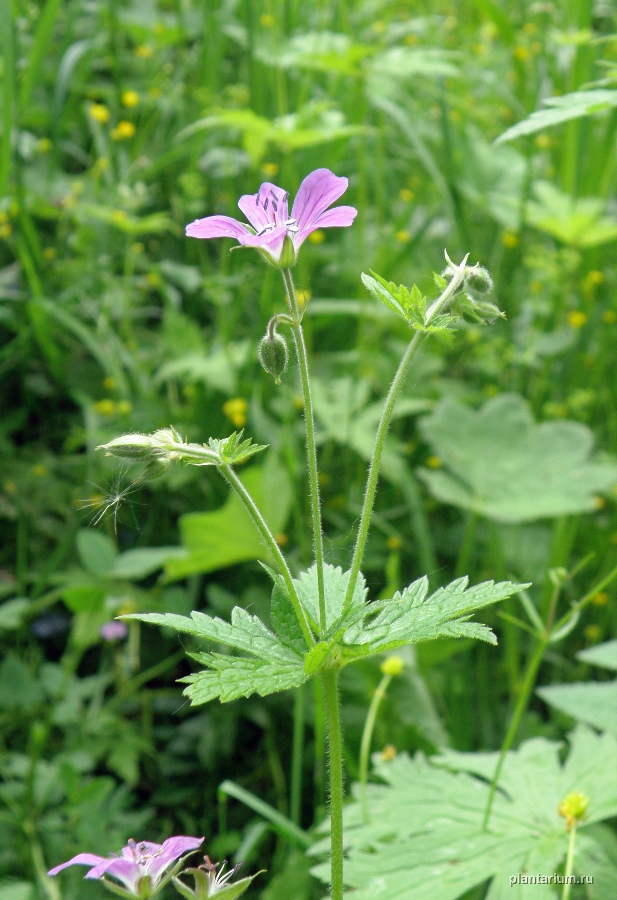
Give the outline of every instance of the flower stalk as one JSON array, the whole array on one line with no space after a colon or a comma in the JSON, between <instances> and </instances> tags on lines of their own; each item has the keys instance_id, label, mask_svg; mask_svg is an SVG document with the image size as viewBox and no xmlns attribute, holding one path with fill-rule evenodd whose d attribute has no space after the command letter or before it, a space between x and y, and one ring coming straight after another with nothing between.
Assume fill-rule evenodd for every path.
<instances>
[{"instance_id":1,"label":"flower stalk","mask_svg":"<svg viewBox=\"0 0 617 900\"><path fill-rule=\"evenodd\" d=\"M386 399L376 435L373 453L370 463L360 521L352 561L349 581L343 607L343 612L350 607L354 589L362 564L374 503L381 461L387 435L396 403L406 379L410 366L420 347L428 335L426 331L416 331L408 346L396 372ZM456 294L462 287L465 282L467 255L458 267L450 263L452 278L441 294L426 311L424 323L428 327L434 319L445 311Z\"/></svg>"},{"instance_id":2,"label":"flower stalk","mask_svg":"<svg viewBox=\"0 0 617 900\"><path fill-rule=\"evenodd\" d=\"M287 302L294 322L291 326L298 363L303 395L310 499L315 557L317 573L320 627L323 632L326 627L326 617L324 575L324 558L319 489L314 417L307 350L291 270L289 268L281 270L286 292Z\"/></svg>"}]
</instances>

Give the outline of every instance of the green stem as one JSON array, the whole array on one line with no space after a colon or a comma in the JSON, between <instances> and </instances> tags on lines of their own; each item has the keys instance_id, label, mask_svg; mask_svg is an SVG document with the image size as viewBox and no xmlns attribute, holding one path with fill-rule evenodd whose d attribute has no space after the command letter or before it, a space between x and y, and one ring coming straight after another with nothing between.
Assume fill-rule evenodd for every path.
<instances>
[{"instance_id":1,"label":"green stem","mask_svg":"<svg viewBox=\"0 0 617 900\"><path fill-rule=\"evenodd\" d=\"M281 270L287 296L287 300L294 322L291 326L298 363L303 394L309 478L309 486L318 589L320 626L324 632L326 628L326 615L324 577L324 556L321 520L314 418L307 351L301 321L291 270L287 268Z\"/></svg>"},{"instance_id":2,"label":"green stem","mask_svg":"<svg viewBox=\"0 0 617 900\"><path fill-rule=\"evenodd\" d=\"M494 798L506 755L515 739L522 717L527 707L528 702L535 683L536 676L548 643L548 637L542 637L535 651L530 658L516 706L505 737L491 782L487 804L484 815L482 826L483 830L487 830L489 823Z\"/></svg>"},{"instance_id":3,"label":"green stem","mask_svg":"<svg viewBox=\"0 0 617 900\"><path fill-rule=\"evenodd\" d=\"M406 379L410 365L419 348L427 336L427 332L416 331L400 363L389 390L377 431L373 453L369 468L363 506L360 521L343 608L343 613L349 608L361 566L369 530L378 480L380 465L387 434L396 402ZM455 265L452 279L442 293L431 305L425 315L425 326L429 325L431 321L443 311L464 282L466 257L459 267Z\"/></svg>"},{"instance_id":4,"label":"green stem","mask_svg":"<svg viewBox=\"0 0 617 900\"><path fill-rule=\"evenodd\" d=\"M343 766L342 743L338 689L338 673L332 669L322 672L321 679L324 691L329 757L328 761L331 829L331 900L343 900L344 885L343 876L344 855L343 848Z\"/></svg>"},{"instance_id":5,"label":"green stem","mask_svg":"<svg viewBox=\"0 0 617 900\"><path fill-rule=\"evenodd\" d=\"M570 828L568 847L564 877L564 886L562 894L562 900L569 900L570 895L571 879L573 871L576 829L576 824L574 821Z\"/></svg>"},{"instance_id":6,"label":"green stem","mask_svg":"<svg viewBox=\"0 0 617 900\"><path fill-rule=\"evenodd\" d=\"M372 737L377 714L380 705L385 696L387 688L393 676L385 673L374 694L369 708L362 735L360 752L359 771L362 811L365 824L369 824L369 817L367 793L368 767Z\"/></svg>"},{"instance_id":7,"label":"green stem","mask_svg":"<svg viewBox=\"0 0 617 900\"><path fill-rule=\"evenodd\" d=\"M372 459L370 463L364 499L345 600L343 606L343 612L349 607L361 566L368 534L378 479L381 459L387 434L395 405L404 382L410 365L417 351L426 336L418 330L409 344L396 373L390 388L376 435Z\"/></svg>"},{"instance_id":8,"label":"green stem","mask_svg":"<svg viewBox=\"0 0 617 900\"><path fill-rule=\"evenodd\" d=\"M290 817L295 824L300 826L302 801L302 784L304 749L304 686L300 685L295 691L293 718L293 731L291 779Z\"/></svg>"},{"instance_id":9,"label":"green stem","mask_svg":"<svg viewBox=\"0 0 617 900\"><path fill-rule=\"evenodd\" d=\"M222 465L218 469L230 486L235 490L262 536L274 558L278 569L285 583L290 601L298 618L308 647L314 646L315 642L305 613L300 602L288 565L274 537L254 500L230 465Z\"/></svg>"}]
</instances>

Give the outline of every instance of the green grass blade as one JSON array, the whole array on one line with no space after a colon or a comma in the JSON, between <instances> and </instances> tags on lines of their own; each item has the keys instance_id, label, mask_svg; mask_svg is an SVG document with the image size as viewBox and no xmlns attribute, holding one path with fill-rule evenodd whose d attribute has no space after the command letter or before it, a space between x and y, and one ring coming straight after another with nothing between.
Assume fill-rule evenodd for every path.
<instances>
[{"instance_id":1,"label":"green grass blade","mask_svg":"<svg viewBox=\"0 0 617 900\"><path fill-rule=\"evenodd\" d=\"M300 847L306 850L313 842L309 835L271 806L240 786L229 780L225 780L219 787L219 793L232 797L243 803L259 815L271 823L276 832Z\"/></svg>"},{"instance_id":2,"label":"green grass blade","mask_svg":"<svg viewBox=\"0 0 617 900\"><path fill-rule=\"evenodd\" d=\"M29 56L20 92L20 110L24 110L29 102L38 78L42 62L48 52L52 33L58 14L62 4L62 0L47 0L46 4L38 24Z\"/></svg>"},{"instance_id":3,"label":"green grass blade","mask_svg":"<svg viewBox=\"0 0 617 900\"><path fill-rule=\"evenodd\" d=\"M2 120L3 128L0 146L0 197L6 193L12 160L12 137L15 126L15 53L13 20L10 0L0 0L0 44L4 66L3 89L3 115Z\"/></svg>"}]
</instances>

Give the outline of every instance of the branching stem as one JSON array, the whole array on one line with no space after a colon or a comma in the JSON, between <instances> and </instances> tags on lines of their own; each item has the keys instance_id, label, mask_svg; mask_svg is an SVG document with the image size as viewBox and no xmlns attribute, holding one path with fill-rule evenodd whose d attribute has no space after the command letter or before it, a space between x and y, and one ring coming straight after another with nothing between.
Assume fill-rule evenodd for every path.
<instances>
[{"instance_id":1,"label":"branching stem","mask_svg":"<svg viewBox=\"0 0 617 900\"><path fill-rule=\"evenodd\" d=\"M274 559L280 574L285 582L289 597L299 621L308 647L314 646L315 642L308 620L299 599L288 564L256 503L231 466L222 464L218 469L230 486L235 490L264 539Z\"/></svg>"}]
</instances>

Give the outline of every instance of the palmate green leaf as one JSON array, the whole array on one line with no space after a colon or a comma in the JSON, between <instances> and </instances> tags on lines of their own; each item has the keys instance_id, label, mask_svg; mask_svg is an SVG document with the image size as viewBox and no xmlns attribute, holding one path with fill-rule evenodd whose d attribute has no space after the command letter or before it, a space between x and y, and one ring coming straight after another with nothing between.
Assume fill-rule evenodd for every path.
<instances>
[{"instance_id":1,"label":"palmate green leaf","mask_svg":"<svg viewBox=\"0 0 617 900\"><path fill-rule=\"evenodd\" d=\"M409 324L415 327L424 329L424 321L427 299L415 284L410 289L403 285L397 285L392 282L388 282L372 270L370 275L362 273L361 277L365 286L373 296L402 318ZM450 317L444 317L444 323L450 322Z\"/></svg>"},{"instance_id":2,"label":"palmate green leaf","mask_svg":"<svg viewBox=\"0 0 617 900\"><path fill-rule=\"evenodd\" d=\"M371 605L371 612L377 611L376 617L371 620L353 640L358 644L369 644L372 652L383 652L408 643L414 643L446 637L470 637L496 644L496 638L488 627L480 623L468 621L472 612L510 596L524 589L527 585L516 585L511 582L495 583L491 581L467 588L468 581L466 577L455 580L447 587L438 589L432 596L428 597L428 579L423 577L389 600L380 601Z\"/></svg>"},{"instance_id":3,"label":"palmate green leaf","mask_svg":"<svg viewBox=\"0 0 617 900\"><path fill-rule=\"evenodd\" d=\"M554 685L538 688L536 693L547 703L579 721L617 736L617 680L606 682L591 682ZM617 640L612 640L579 652L575 655L580 661L617 672Z\"/></svg>"},{"instance_id":4,"label":"palmate green leaf","mask_svg":"<svg viewBox=\"0 0 617 900\"><path fill-rule=\"evenodd\" d=\"M538 688L536 692L545 702L579 721L593 726L601 730L609 732L617 737L617 681L600 683L596 682L577 683L554 685Z\"/></svg>"},{"instance_id":5,"label":"palmate green leaf","mask_svg":"<svg viewBox=\"0 0 617 900\"><path fill-rule=\"evenodd\" d=\"M149 613L133 615L126 617L164 626L227 646L251 654L252 658L211 653L189 653L189 656L207 667L206 671L196 673L179 680L190 685L184 692L196 705L218 698L224 702L257 693L262 696L300 685L306 678L302 656L281 642L258 617L251 615L238 606L232 612L230 623L195 611L189 617L172 614Z\"/></svg>"},{"instance_id":6,"label":"palmate green leaf","mask_svg":"<svg viewBox=\"0 0 617 900\"><path fill-rule=\"evenodd\" d=\"M585 663L614 671L617 671L617 638L589 648L576 654L576 658Z\"/></svg>"},{"instance_id":7,"label":"palmate green leaf","mask_svg":"<svg viewBox=\"0 0 617 900\"><path fill-rule=\"evenodd\" d=\"M443 399L431 414L420 421L420 429L436 455L442 460L445 469L435 471L419 470L419 474L437 499L472 511L502 523L518 523L546 517L590 511L596 508L596 494L609 489L617 480L617 465L590 460L594 437L587 427L577 422L564 421L536 424L525 400L517 394L504 394L490 400L477 412L450 398Z\"/></svg>"},{"instance_id":8,"label":"palmate green leaf","mask_svg":"<svg viewBox=\"0 0 617 900\"><path fill-rule=\"evenodd\" d=\"M241 607L235 607L232 612L231 622L196 611L192 612L190 617L169 613L154 613L132 614L123 618L135 619L168 627L180 632L186 633L253 654L262 659L276 661L282 652L285 659L297 655L282 645L278 639L264 624L259 618L250 614Z\"/></svg>"},{"instance_id":9,"label":"palmate green leaf","mask_svg":"<svg viewBox=\"0 0 617 900\"><path fill-rule=\"evenodd\" d=\"M338 630L341 626L341 613L346 592L349 581L349 572L344 572L341 568L326 564L324 568L324 588L326 612L326 628L324 636L327 639L333 629ZM317 574L317 568L314 564L310 569L300 575L294 582L301 603L315 629L319 627L319 608ZM359 574L353 594L349 612L353 616L357 610L369 609L366 603L367 588L363 576Z\"/></svg>"},{"instance_id":10,"label":"palmate green leaf","mask_svg":"<svg viewBox=\"0 0 617 900\"><path fill-rule=\"evenodd\" d=\"M207 666L207 670L184 677L178 680L191 685L183 691L191 700L193 705L203 704L217 698L222 702L227 702L256 693L263 696L299 686L307 679L302 659L294 654L293 658L281 658L275 661L269 661L216 654L188 654L197 661Z\"/></svg>"},{"instance_id":11,"label":"palmate green leaf","mask_svg":"<svg viewBox=\"0 0 617 900\"><path fill-rule=\"evenodd\" d=\"M355 900L455 900L472 888L491 879L488 897L494 900L538 898L556 900L557 889L548 885L510 886L511 874L553 874L565 858L569 839L565 821L558 813L558 806L571 791L581 791L590 799L587 818L578 825L577 836L586 841L585 857L575 856L575 870L580 874L594 874L583 867L594 850L617 884L617 869L596 824L617 814L617 741L609 736L599 736L581 726L570 737L570 752L564 764L560 761L560 745L540 738L527 741L518 750L507 754L488 830L482 831L482 821L498 753L479 754L447 752L427 760L420 752L413 760L404 753L387 763L376 757L375 773L384 784L368 785L370 823L365 825L357 785L352 791L357 800L345 808L345 834L347 847L346 882ZM328 865L317 865L313 873L327 882ZM328 851L327 838L312 848L314 856ZM591 894L597 900L610 900L610 894Z\"/></svg>"},{"instance_id":12,"label":"palmate green leaf","mask_svg":"<svg viewBox=\"0 0 617 900\"><path fill-rule=\"evenodd\" d=\"M539 230L549 234L566 244L581 248L599 246L599 245L617 240L617 219L605 214L606 203L603 199L596 197L587 197L577 198L563 193L555 186L547 182L535 182L533 189L535 200L528 203L525 211L527 222Z\"/></svg>"},{"instance_id":13,"label":"palmate green leaf","mask_svg":"<svg viewBox=\"0 0 617 900\"><path fill-rule=\"evenodd\" d=\"M559 97L552 97L544 100L545 109L535 111L525 119L508 129L496 139L495 143L500 143L512 140L520 136L533 134L561 123L585 116L595 114L617 106L617 90L595 89L594 90L573 92Z\"/></svg>"}]
</instances>

